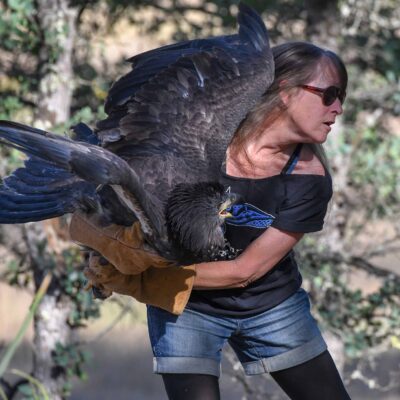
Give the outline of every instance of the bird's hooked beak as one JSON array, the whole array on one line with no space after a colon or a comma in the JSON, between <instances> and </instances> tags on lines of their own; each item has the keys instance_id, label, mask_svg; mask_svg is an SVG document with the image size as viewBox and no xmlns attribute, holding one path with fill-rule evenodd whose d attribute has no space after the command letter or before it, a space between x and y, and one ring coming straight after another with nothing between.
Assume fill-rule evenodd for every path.
<instances>
[{"instance_id":1,"label":"bird's hooked beak","mask_svg":"<svg viewBox=\"0 0 400 400\"><path fill-rule=\"evenodd\" d=\"M228 203L226 202L224 202L221 206L221 207L218 214L221 219L224 219L233 217L233 215L229 212L226 210L231 206L226 204Z\"/></svg>"},{"instance_id":2,"label":"bird's hooked beak","mask_svg":"<svg viewBox=\"0 0 400 400\"><path fill-rule=\"evenodd\" d=\"M239 196L233 193L227 193L227 197L225 201L220 206L218 214L221 219L231 218L233 217L232 213L228 211L230 207L234 204L239 200Z\"/></svg>"}]
</instances>

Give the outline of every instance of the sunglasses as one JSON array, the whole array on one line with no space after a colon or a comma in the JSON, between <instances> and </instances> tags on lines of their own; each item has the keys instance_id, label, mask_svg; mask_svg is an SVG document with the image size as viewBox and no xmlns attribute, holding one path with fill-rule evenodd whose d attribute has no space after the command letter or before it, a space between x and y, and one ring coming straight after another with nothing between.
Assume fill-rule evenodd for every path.
<instances>
[{"instance_id":1,"label":"sunglasses","mask_svg":"<svg viewBox=\"0 0 400 400\"><path fill-rule=\"evenodd\" d=\"M307 85L301 85L300 87L313 93L316 94L322 98L322 102L325 106L329 106L333 104L337 98L340 102L343 105L346 96L346 92L340 88L335 86L330 86L324 89L311 86Z\"/></svg>"}]
</instances>

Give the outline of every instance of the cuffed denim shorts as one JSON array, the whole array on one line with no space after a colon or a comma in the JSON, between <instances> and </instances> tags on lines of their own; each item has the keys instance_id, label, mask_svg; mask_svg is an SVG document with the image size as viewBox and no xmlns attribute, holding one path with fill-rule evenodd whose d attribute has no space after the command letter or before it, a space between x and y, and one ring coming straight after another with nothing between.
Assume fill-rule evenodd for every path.
<instances>
[{"instance_id":1,"label":"cuffed denim shorts","mask_svg":"<svg viewBox=\"0 0 400 400\"><path fill-rule=\"evenodd\" d=\"M244 318L239 318L211 315L188 309L178 316L152 306L148 306L148 323L150 339L154 356L154 373L180 373L205 374L219 376L220 371L222 348L228 342L235 352L243 367L246 375L253 375L285 369L301 364L319 355L328 349L315 320L310 313L310 304L308 295L303 289L299 289L296 293L275 307L258 315Z\"/></svg>"}]
</instances>

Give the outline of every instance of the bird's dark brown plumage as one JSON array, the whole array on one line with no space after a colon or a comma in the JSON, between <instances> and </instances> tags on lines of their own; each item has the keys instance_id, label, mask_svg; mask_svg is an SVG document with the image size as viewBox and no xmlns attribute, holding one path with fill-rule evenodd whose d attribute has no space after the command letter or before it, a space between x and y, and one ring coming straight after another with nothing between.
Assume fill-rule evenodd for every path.
<instances>
[{"instance_id":1,"label":"bird's dark brown plumage","mask_svg":"<svg viewBox=\"0 0 400 400\"><path fill-rule=\"evenodd\" d=\"M132 71L117 81L110 90L105 106L108 117L98 122L94 132L83 125L76 126L76 141L7 121L0 122L0 142L25 152L30 157L24 167L3 181L0 203L0 223L18 223L54 217L79 209L106 214L111 221L132 223L137 217L148 241L166 258L179 259L192 250L200 259L210 257L210 249L194 249L191 243L198 243L197 237L201 234L214 237L206 231L216 218L213 214L205 225L192 223L192 230L182 236L170 228L187 225L174 221L168 226L166 218L171 222L168 206L175 189L184 185L186 189L200 182L213 186L218 181L220 168L233 135L240 123L258 102L273 80L274 65L266 29L257 12L240 3L238 16L239 34L184 42L149 51L131 58ZM192 206L185 204L192 219L203 219L195 200ZM227 195L220 189L210 192L209 202L226 200ZM179 238L188 241L179 248ZM19 205L11 209L12 202ZM213 247L215 243L203 244ZM218 214L218 203L214 212Z\"/></svg>"}]
</instances>

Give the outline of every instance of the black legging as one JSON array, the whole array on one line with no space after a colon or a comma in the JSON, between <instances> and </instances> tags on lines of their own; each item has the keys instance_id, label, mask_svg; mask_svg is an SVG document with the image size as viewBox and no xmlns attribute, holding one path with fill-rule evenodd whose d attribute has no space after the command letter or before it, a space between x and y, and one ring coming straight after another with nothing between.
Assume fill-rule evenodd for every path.
<instances>
[{"instance_id":1,"label":"black legging","mask_svg":"<svg viewBox=\"0 0 400 400\"><path fill-rule=\"evenodd\" d=\"M273 378L292 400L313 400L317 399L326 400L351 400L345 388L335 365L328 351L325 352L313 359L297 366L271 373ZM220 400L220 396L218 378L212 375L194 374L162 374L163 379L169 400Z\"/></svg>"}]
</instances>

